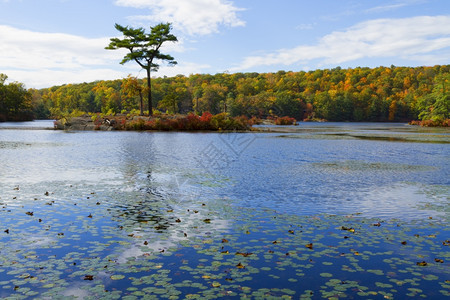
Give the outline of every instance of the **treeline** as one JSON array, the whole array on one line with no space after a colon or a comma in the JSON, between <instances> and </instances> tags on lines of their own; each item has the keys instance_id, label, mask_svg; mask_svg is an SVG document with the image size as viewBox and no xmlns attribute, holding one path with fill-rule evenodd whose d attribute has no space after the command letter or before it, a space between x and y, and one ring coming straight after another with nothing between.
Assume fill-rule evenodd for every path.
<instances>
[{"instance_id":1,"label":"treeline","mask_svg":"<svg viewBox=\"0 0 450 300\"><path fill-rule=\"evenodd\" d=\"M194 112L200 115L206 111L216 114L225 112L232 116L241 116L265 118L273 116L289 116L301 120L356 121L371 121L382 122L386 121L435 120L441 121L449 118L449 95L450 65L429 67L403 67L353 68L345 69L337 68L305 72L249 73L194 74L187 77L182 75L152 79L153 107L160 111L172 114ZM130 76L124 79L58 86L39 90L29 90L36 117L60 116L80 112L88 112L109 114L131 112L139 114L140 104L147 102L143 98L148 88L144 81Z\"/></svg>"},{"instance_id":2,"label":"treeline","mask_svg":"<svg viewBox=\"0 0 450 300\"><path fill-rule=\"evenodd\" d=\"M31 93L28 91L26 89L22 83L14 82L7 84L6 83L8 77L4 74L0 73L0 122L5 121L21 121L32 120L34 116L31 98Z\"/></svg>"}]
</instances>

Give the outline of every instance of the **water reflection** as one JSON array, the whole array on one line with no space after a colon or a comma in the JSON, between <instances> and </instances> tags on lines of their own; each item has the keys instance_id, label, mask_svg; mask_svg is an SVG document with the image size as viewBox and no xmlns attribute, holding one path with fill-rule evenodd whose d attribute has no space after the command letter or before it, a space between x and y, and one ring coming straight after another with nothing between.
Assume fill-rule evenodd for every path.
<instances>
[{"instance_id":1,"label":"water reflection","mask_svg":"<svg viewBox=\"0 0 450 300\"><path fill-rule=\"evenodd\" d=\"M190 202L185 202L185 206L173 206L171 202L165 197L160 194L149 193L148 191L142 190L137 192L125 193L121 192L121 198L109 203L108 214L118 225L119 229L127 234L132 240L130 245L120 250L118 261L124 263L129 257L143 257L151 253L158 252L163 252L178 248L180 242L198 238L201 239L227 231L230 227L230 221L226 220L226 216L219 213L224 204L211 201L205 203L201 203L192 198Z\"/></svg>"},{"instance_id":2,"label":"water reflection","mask_svg":"<svg viewBox=\"0 0 450 300\"><path fill-rule=\"evenodd\" d=\"M148 195L149 203L159 201L169 210L194 200L204 201L215 198L230 198L238 204L255 207L267 207L286 212L305 214L342 210L354 210L361 200L355 196L377 187L396 183L413 182L424 184L449 185L448 145L441 143L433 144L350 139L342 140L322 139L323 135L333 131L345 134L380 134L381 132L400 135L407 132L423 139L436 133L420 128L394 124L303 124L295 129L297 135L269 133L252 134L252 142L223 168L208 167L208 161L197 161L203 151L212 143L218 147L224 144L222 135L213 133L198 133L74 132L2 130L0 138L0 177L3 186L12 187L26 183L53 181L75 184L82 182L120 187L119 193L133 191ZM131 209L129 214L138 214L145 209L151 211L151 206ZM316 138L291 138L302 135L315 136ZM447 136L448 132L440 130L438 136ZM225 134L232 139L234 134Z\"/></svg>"},{"instance_id":3,"label":"water reflection","mask_svg":"<svg viewBox=\"0 0 450 300\"><path fill-rule=\"evenodd\" d=\"M376 187L365 192L355 193L354 197L359 199L358 204L355 208L365 216L377 218L409 220L425 219L431 217L445 217L447 212L442 210L422 210L418 209L420 205L425 205L429 203L434 203L437 207L439 204L443 207L448 206L448 198L445 196L450 194L450 188L442 190L433 196L429 192L425 192L426 188L419 184L396 184L384 186Z\"/></svg>"}]
</instances>

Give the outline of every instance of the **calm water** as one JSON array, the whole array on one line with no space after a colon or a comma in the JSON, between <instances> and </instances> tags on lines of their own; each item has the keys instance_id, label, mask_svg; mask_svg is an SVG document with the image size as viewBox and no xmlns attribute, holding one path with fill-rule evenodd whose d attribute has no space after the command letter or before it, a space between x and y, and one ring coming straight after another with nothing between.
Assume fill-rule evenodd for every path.
<instances>
[{"instance_id":1,"label":"calm water","mask_svg":"<svg viewBox=\"0 0 450 300\"><path fill-rule=\"evenodd\" d=\"M301 297L310 298L349 297L386 298L425 297L438 299L450 295L449 238L450 133L448 129L425 129L398 124L307 123L296 127L266 127L264 133L75 132L68 132L38 129L52 126L52 122L42 121L22 124L0 123L0 297L78 297L107 298L154 296L174 299L216 297L239 298Z\"/></svg>"}]
</instances>

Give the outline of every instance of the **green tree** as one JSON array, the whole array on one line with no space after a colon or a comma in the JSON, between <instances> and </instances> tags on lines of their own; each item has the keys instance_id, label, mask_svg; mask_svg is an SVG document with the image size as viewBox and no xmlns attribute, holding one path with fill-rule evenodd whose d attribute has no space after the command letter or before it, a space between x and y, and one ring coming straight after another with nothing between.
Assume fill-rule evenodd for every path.
<instances>
[{"instance_id":1,"label":"green tree","mask_svg":"<svg viewBox=\"0 0 450 300\"><path fill-rule=\"evenodd\" d=\"M418 104L420 112L419 117L421 120L425 120L442 121L450 118L450 91L449 87L450 83L450 74L446 73L448 74L443 75L441 74L435 77L435 81L433 90L431 94L427 94L420 98Z\"/></svg>"},{"instance_id":2,"label":"green tree","mask_svg":"<svg viewBox=\"0 0 450 300\"><path fill-rule=\"evenodd\" d=\"M173 114L178 113L179 109L180 96L178 92L177 94L176 87L173 85L167 85L166 83L165 88L165 94L161 101L158 104L158 108L166 110L169 114Z\"/></svg>"},{"instance_id":3,"label":"green tree","mask_svg":"<svg viewBox=\"0 0 450 300\"><path fill-rule=\"evenodd\" d=\"M300 120L303 118L303 114L304 106L301 100L292 96L288 91L284 91L276 93L275 107L274 105L273 111L276 115L281 117L286 116L292 117L298 119L296 120Z\"/></svg>"},{"instance_id":4,"label":"green tree","mask_svg":"<svg viewBox=\"0 0 450 300\"><path fill-rule=\"evenodd\" d=\"M5 83L8 77L4 74L0 74L0 120L6 121L9 120L17 121L22 120L31 120L32 116L31 93L27 91L22 83L17 82L13 82L6 85Z\"/></svg>"},{"instance_id":5,"label":"green tree","mask_svg":"<svg viewBox=\"0 0 450 300\"><path fill-rule=\"evenodd\" d=\"M148 103L149 115L152 115L152 102L151 79L151 72L159 70L159 65L155 62L159 60L166 61L171 65L175 65L177 63L171 55L161 53L160 49L164 42L177 42L177 38L171 33L171 23L161 23L151 28L150 33L146 33L143 28L139 28L125 27L115 23L115 28L123 34L123 39L117 38L111 38L109 46L104 49L115 50L122 48L126 49L130 52L126 54L120 64L124 64L130 61L134 61L142 68L146 70L147 74L148 96Z\"/></svg>"},{"instance_id":6,"label":"green tree","mask_svg":"<svg viewBox=\"0 0 450 300\"><path fill-rule=\"evenodd\" d=\"M6 98L7 92L7 88L5 85L5 83L7 79L8 78L6 74L4 74L0 73L0 120L1 122L3 118L4 119L6 120L7 108Z\"/></svg>"}]
</instances>

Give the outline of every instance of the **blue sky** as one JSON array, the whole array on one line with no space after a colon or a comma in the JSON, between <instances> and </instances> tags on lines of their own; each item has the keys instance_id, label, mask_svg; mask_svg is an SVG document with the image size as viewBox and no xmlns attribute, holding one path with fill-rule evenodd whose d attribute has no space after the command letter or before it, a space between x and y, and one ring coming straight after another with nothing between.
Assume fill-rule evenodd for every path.
<instances>
[{"instance_id":1,"label":"blue sky","mask_svg":"<svg viewBox=\"0 0 450 300\"><path fill-rule=\"evenodd\" d=\"M340 67L414 66L450 64L450 0L444 0L190 0L0 0L0 73L8 74L9 80L23 82L27 88L40 88L63 84L122 78L129 74L141 77L145 74L135 63L119 64L125 52L105 50L110 38L119 36L113 23L148 28L160 22L171 22L179 42L165 46L164 51L174 56L178 63L176 67L162 66L154 76L173 76L177 74L253 72L276 72L280 70L295 71Z\"/></svg>"}]
</instances>

